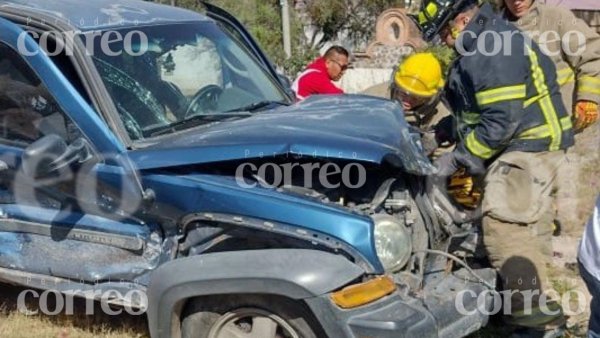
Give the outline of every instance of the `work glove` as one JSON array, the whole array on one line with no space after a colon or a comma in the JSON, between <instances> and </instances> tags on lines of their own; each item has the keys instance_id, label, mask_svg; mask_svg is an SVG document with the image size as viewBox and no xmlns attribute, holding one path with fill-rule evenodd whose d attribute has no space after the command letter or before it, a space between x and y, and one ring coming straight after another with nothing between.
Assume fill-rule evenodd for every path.
<instances>
[{"instance_id":1,"label":"work glove","mask_svg":"<svg viewBox=\"0 0 600 338\"><path fill-rule=\"evenodd\" d=\"M477 208L479 203L479 199L469 197L469 208L474 210L458 209L456 202L464 206L465 199L458 200L448 189L448 178L462 168L463 173L467 173L470 170L475 173L483 173L485 170L483 161L469 153L464 153L466 150L461 143L453 152L444 154L434 162L436 171L427 178L427 184L428 194L433 197L434 203L446 211L454 223L459 224L470 222L481 217L480 212L482 208Z\"/></svg>"},{"instance_id":2,"label":"work glove","mask_svg":"<svg viewBox=\"0 0 600 338\"><path fill-rule=\"evenodd\" d=\"M444 154L434 161L434 165L436 170L435 172L435 176L440 177L448 177L455 173L459 168L459 164L455 156L455 151L448 153Z\"/></svg>"},{"instance_id":3,"label":"work glove","mask_svg":"<svg viewBox=\"0 0 600 338\"><path fill-rule=\"evenodd\" d=\"M575 107L574 119L575 121L575 131L580 131L584 129L592 124L598 120L598 104L594 102L588 101L578 101Z\"/></svg>"},{"instance_id":4,"label":"work glove","mask_svg":"<svg viewBox=\"0 0 600 338\"><path fill-rule=\"evenodd\" d=\"M482 196L481 189L475 185L475 182L472 176L467 174L463 167L451 176L448 186L448 194L453 197L456 202L468 208L473 209L478 206Z\"/></svg>"},{"instance_id":5,"label":"work glove","mask_svg":"<svg viewBox=\"0 0 600 338\"><path fill-rule=\"evenodd\" d=\"M452 175L461 168L464 168L468 174L475 176L482 175L485 173L485 165L483 159L473 155L465 148L463 144L459 144L456 150L443 155L434 162L436 170L435 175L439 177L448 177Z\"/></svg>"}]
</instances>

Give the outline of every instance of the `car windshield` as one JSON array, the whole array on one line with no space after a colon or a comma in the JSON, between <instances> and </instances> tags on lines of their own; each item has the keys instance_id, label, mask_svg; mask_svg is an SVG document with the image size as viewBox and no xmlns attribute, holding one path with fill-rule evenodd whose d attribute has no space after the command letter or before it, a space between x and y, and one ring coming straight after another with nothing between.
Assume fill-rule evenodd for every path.
<instances>
[{"instance_id":1,"label":"car windshield","mask_svg":"<svg viewBox=\"0 0 600 338\"><path fill-rule=\"evenodd\" d=\"M113 100L123 124L132 140L140 140L211 122L244 117L273 105L288 103L288 98L274 80L248 51L234 38L213 22L197 22L191 23L145 26L106 32L93 40L94 51L93 60L107 89ZM84 34L83 38L88 46L93 34Z\"/></svg>"}]
</instances>

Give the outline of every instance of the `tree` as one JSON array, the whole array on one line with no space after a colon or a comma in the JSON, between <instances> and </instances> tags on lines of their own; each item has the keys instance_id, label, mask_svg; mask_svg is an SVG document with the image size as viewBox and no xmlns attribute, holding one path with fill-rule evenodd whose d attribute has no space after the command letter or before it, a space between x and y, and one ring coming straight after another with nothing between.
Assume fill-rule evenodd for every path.
<instances>
[{"instance_id":1,"label":"tree","mask_svg":"<svg viewBox=\"0 0 600 338\"><path fill-rule=\"evenodd\" d=\"M210 2L228 11L244 24L271 60L289 75L294 76L312 59L318 54L318 50L328 41L337 41L344 38L347 42L347 47L366 45L373 37L376 19L384 10L395 7L403 7L406 0L288 0L291 9L296 2L305 3L301 11L290 11L291 19L292 58L286 59L283 49L283 44L280 0L211 0ZM201 11L201 7L196 0L177 0L177 5L183 7ZM305 37L303 24L309 24L313 27L311 36Z\"/></svg>"},{"instance_id":2,"label":"tree","mask_svg":"<svg viewBox=\"0 0 600 338\"><path fill-rule=\"evenodd\" d=\"M350 44L355 46L363 44L371 40L374 32L375 23L378 16L385 10L391 8L404 7L405 0L330 0L326 1L320 0L304 0L306 12L312 24L317 28L310 39L310 44L319 46L328 41L337 40L345 36L350 40Z\"/></svg>"},{"instance_id":3,"label":"tree","mask_svg":"<svg viewBox=\"0 0 600 338\"><path fill-rule=\"evenodd\" d=\"M211 3L220 7L232 14L246 27L272 61L291 75L295 75L298 70L306 64L300 66L300 63L304 63L305 59L309 59L316 54L314 51L306 50L306 42L302 33L302 26L294 11L291 11L291 33L293 53L292 59L286 59L283 47L282 25L281 14L280 0L212 0ZM177 5L183 7L194 10L200 10L201 8L196 0L178 0ZM291 0L290 7L293 8Z\"/></svg>"}]
</instances>

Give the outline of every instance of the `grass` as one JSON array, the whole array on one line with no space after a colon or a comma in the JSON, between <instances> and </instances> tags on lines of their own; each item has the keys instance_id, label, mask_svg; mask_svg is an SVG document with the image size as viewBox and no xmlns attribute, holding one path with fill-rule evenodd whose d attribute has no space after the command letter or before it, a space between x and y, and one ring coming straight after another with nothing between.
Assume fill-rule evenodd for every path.
<instances>
[{"instance_id":1,"label":"grass","mask_svg":"<svg viewBox=\"0 0 600 338\"><path fill-rule=\"evenodd\" d=\"M7 338L24 338L37 337L60 338L93 338L97 337L114 338L142 338L149 337L145 315L137 316L126 314L111 316L104 314L99 304L94 304L93 315L85 315L86 309L86 301L82 299L74 299L73 315L68 315L64 312L54 316L45 315L41 312L37 303L33 297L26 297L27 309L31 311L38 310L38 314L30 315L20 312L17 308L17 301L19 293L26 289L8 285L0 284L2 291L0 298L0 337ZM49 311L56 308L51 303L48 307Z\"/></svg>"}]
</instances>

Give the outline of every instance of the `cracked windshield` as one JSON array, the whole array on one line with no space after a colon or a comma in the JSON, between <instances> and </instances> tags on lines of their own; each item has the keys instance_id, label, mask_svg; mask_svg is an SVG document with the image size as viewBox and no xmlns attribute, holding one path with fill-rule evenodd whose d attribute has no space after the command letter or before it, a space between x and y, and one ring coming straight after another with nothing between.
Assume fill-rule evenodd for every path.
<instances>
[{"instance_id":1,"label":"cracked windshield","mask_svg":"<svg viewBox=\"0 0 600 338\"><path fill-rule=\"evenodd\" d=\"M244 117L271 104L286 104L287 97L274 83L273 79L258 65L256 60L239 43L213 23L201 23L164 25L149 27L138 27L119 33L132 38L112 42L108 49L97 46L96 50L111 51L96 54L93 59L102 79L112 98L121 119L132 140L139 140L211 122Z\"/></svg>"}]
</instances>

